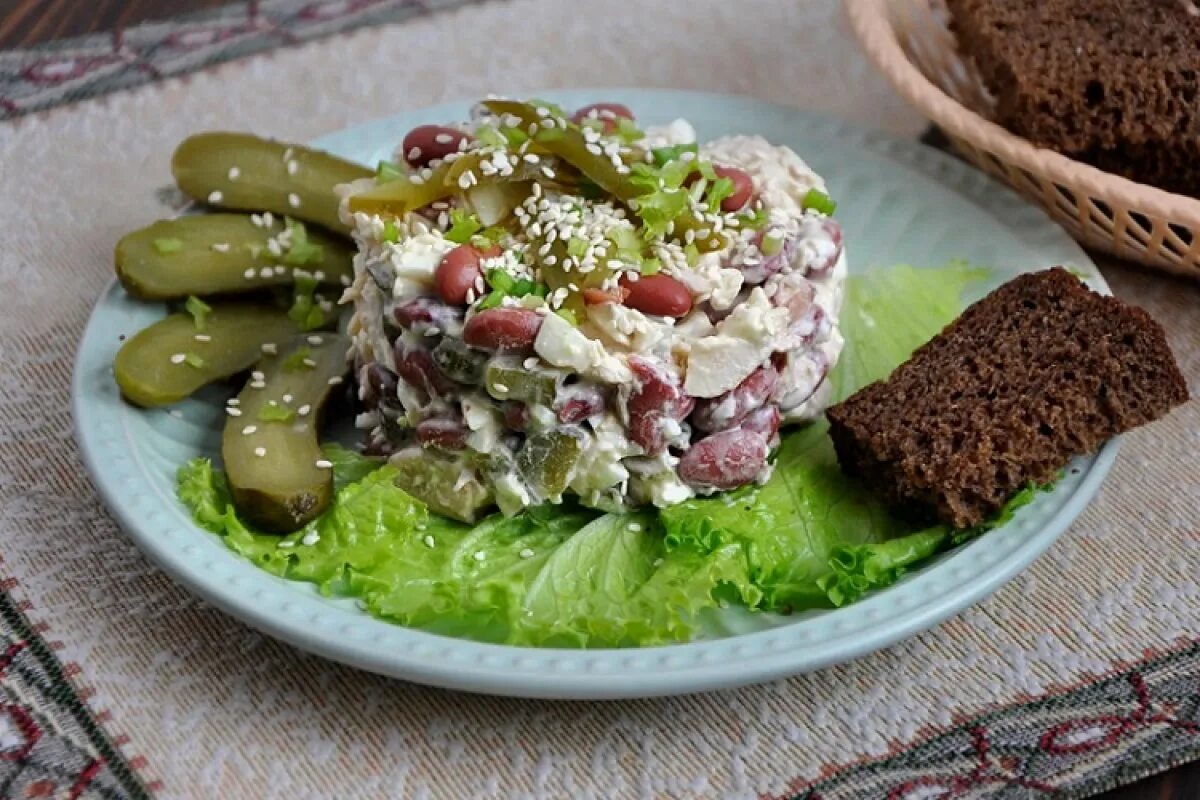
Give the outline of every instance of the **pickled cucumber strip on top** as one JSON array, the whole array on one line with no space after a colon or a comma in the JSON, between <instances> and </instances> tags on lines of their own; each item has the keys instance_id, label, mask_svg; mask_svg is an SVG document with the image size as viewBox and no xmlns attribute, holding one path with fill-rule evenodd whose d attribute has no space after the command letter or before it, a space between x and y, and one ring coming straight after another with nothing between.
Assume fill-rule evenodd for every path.
<instances>
[{"instance_id":1,"label":"pickled cucumber strip on top","mask_svg":"<svg viewBox=\"0 0 1200 800\"><path fill-rule=\"evenodd\" d=\"M204 295L249 292L272 286L292 284L295 270L304 270L322 283L338 286L353 277L353 250L345 240L295 222L288 226L283 219L227 213L216 213L163 220L122 237L115 249L116 272L123 287L132 296L146 300L171 300Z\"/></svg>"},{"instance_id":2,"label":"pickled cucumber strip on top","mask_svg":"<svg viewBox=\"0 0 1200 800\"><path fill-rule=\"evenodd\" d=\"M149 407L167 405L188 397L203 386L249 368L261 357L263 345L287 343L297 332L296 326L284 311L254 303L213 303L201 326L189 313L173 314L143 330L125 342L118 352L113 365L116 381L124 398L135 405Z\"/></svg>"},{"instance_id":3,"label":"pickled cucumber strip on top","mask_svg":"<svg viewBox=\"0 0 1200 800\"><path fill-rule=\"evenodd\" d=\"M194 199L217 207L255 211L268 211L315 223L346 235L350 231L338 218L339 199L334 191L334 185L372 176L372 172L364 167L328 154L298 145L267 140L245 133L209 132L190 136L178 146L172 158L172 172L180 188Z\"/></svg>"},{"instance_id":4,"label":"pickled cucumber strip on top","mask_svg":"<svg viewBox=\"0 0 1200 800\"><path fill-rule=\"evenodd\" d=\"M227 417L222 442L222 455L235 507L242 516L267 531L282 534L292 532L321 514L330 502L333 490L332 465L322 457L318 437L319 420L326 400L349 370L347 358L350 342L346 336L328 333L296 337L287 346L261 360L246 386L238 396L237 414Z\"/></svg>"}]
</instances>

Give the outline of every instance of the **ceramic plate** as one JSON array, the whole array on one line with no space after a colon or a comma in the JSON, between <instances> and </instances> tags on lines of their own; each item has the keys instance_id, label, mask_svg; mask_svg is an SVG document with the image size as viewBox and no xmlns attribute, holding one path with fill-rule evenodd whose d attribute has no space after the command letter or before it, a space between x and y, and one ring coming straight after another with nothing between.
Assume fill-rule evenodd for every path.
<instances>
[{"instance_id":1,"label":"ceramic plate","mask_svg":"<svg viewBox=\"0 0 1200 800\"><path fill-rule=\"evenodd\" d=\"M677 694L748 684L811 670L861 656L933 626L998 589L1048 547L1092 498L1115 456L1116 443L1109 443L1097 456L1078 460L1054 489L1021 510L1011 523L939 558L893 585L845 608L788 617L729 612L712 639L655 648L576 651L490 645L416 631L370 618L351 601L321 597L311 585L274 578L228 551L218 537L195 526L173 493L176 468L194 455L217 453L224 395L205 394L179 405L180 416L132 408L121 401L109 370L121 335L130 335L163 315L162 306L132 302L114 282L98 301L79 348L73 386L73 405L78 439L95 484L121 525L149 557L191 590L258 629L307 650L375 672L424 683L487 693L560 698L609 698ZM1063 263L1089 273L1093 287L1107 291L1085 254L1039 210L954 158L907 141L793 109L743 98L696 93L634 90L546 92L545 96L569 108L603 99L627 104L645 125L685 117L693 122L702 140L725 134L756 133L793 148L827 179L844 230L853 272L888 264L938 265L960 257L995 270L991 284L978 287L978 295L1023 271ZM313 144L370 165L387 156L406 131L418 124L466 118L468 104L453 104L383 119L322 137Z\"/></svg>"}]
</instances>

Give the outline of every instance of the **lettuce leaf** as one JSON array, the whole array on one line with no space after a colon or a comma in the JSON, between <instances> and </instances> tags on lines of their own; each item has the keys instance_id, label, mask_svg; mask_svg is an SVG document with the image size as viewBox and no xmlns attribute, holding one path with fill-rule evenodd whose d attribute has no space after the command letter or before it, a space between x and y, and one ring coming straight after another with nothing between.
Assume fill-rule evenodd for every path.
<instances>
[{"instance_id":1,"label":"lettuce leaf","mask_svg":"<svg viewBox=\"0 0 1200 800\"><path fill-rule=\"evenodd\" d=\"M178 495L202 527L220 534L231 548L272 574L315 583L324 594L355 596L370 614L405 625L489 642L575 647L646 645L685 640L696 635L703 614L731 602L756 610L782 611L841 606L893 582L934 555L987 529L956 533L942 526L920 529L893 517L868 490L841 473L823 420L789 433L777 453L775 473L765 485L687 502L669 509L609 515L573 504L531 509L511 519L496 514L473 527L442 518L394 485L395 470L340 447L326 447L326 457L334 464L335 498L330 510L300 531L283 538L256 531L237 516L224 478L207 459L194 459L178 471ZM849 345L831 379L838 399L886 374L960 312L963 288L986 273L958 262L939 269L889 268L849 280L841 327ZM1032 488L1017 497L991 525L1000 524L1034 494Z\"/></svg>"}]
</instances>

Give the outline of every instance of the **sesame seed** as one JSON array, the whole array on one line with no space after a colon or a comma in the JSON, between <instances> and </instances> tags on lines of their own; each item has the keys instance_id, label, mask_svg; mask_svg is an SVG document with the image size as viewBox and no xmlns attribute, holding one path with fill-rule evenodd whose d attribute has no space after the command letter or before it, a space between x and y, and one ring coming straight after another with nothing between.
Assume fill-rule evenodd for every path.
<instances>
[{"instance_id":1,"label":"sesame seed","mask_svg":"<svg viewBox=\"0 0 1200 800\"><path fill-rule=\"evenodd\" d=\"M315 463L315 467L322 469L332 469L333 463L326 459L318 459Z\"/></svg>"},{"instance_id":2,"label":"sesame seed","mask_svg":"<svg viewBox=\"0 0 1200 800\"><path fill-rule=\"evenodd\" d=\"M269 278L273 276L274 272L272 267L263 267L259 272L259 276L263 278Z\"/></svg>"},{"instance_id":3,"label":"sesame seed","mask_svg":"<svg viewBox=\"0 0 1200 800\"><path fill-rule=\"evenodd\" d=\"M257 426L253 425L246 425L242 430L242 435L251 435L257 432Z\"/></svg>"},{"instance_id":4,"label":"sesame seed","mask_svg":"<svg viewBox=\"0 0 1200 800\"><path fill-rule=\"evenodd\" d=\"M414 174L414 175L409 176L409 182L414 185L423 185L426 180L419 175Z\"/></svg>"},{"instance_id":5,"label":"sesame seed","mask_svg":"<svg viewBox=\"0 0 1200 800\"><path fill-rule=\"evenodd\" d=\"M305 358L302 362L303 366L310 368L314 368L317 366L317 362L313 359L309 358Z\"/></svg>"},{"instance_id":6,"label":"sesame seed","mask_svg":"<svg viewBox=\"0 0 1200 800\"><path fill-rule=\"evenodd\" d=\"M554 170L547 166L543 166L541 169L542 173L549 179L553 179L557 176Z\"/></svg>"},{"instance_id":7,"label":"sesame seed","mask_svg":"<svg viewBox=\"0 0 1200 800\"><path fill-rule=\"evenodd\" d=\"M293 148L289 147L285 149L282 157L285 162L291 159L293 155Z\"/></svg>"},{"instance_id":8,"label":"sesame seed","mask_svg":"<svg viewBox=\"0 0 1200 800\"><path fill-rule=\"evenodd\" d=\"M594 143L588 143L586 146L586 150L590 153L597 156L604 154L600 146Z\"/></svg>"},{"instance_id":9,"label":"sesame seed","mask_svg":"<svg viewBox=\"0 0 1200 800\"><path fill-rule=\"evenodd\" d=\"M232 406L240 406L240 399L236 397L227 399L227 405Z\"/></svg>"},{"instance_id":10,"label":"sesame seed","mask_svg":"<svg viewBox=\"0 0 1200 800\"><path fill-rule=\"evenodd\" d=\"M285 393L282 397L282 402L286 404L290 404L294 399L293 395L289 393Z\"/></svg>"},{"instance_id":11,"label":"sesame seed","mask_svg":"<svg viewBox=\"0 0 1200 800\"><path fill-rule=\"evenodd\" d=\"M471 185L469 172L460 175L457 182L460 188L465 189L470 188Z\"/></svg>"},{"instance_id":12,"label":"sesame seed","mask_svg":"<svg viewBox=\"0 0 1200 800\"><path fill-rule=\"evenodd\" d=\"M238 417L242 416L243 412L240 408L232 407L227 407L226 412L229 416L234 417Z\"/></svg>"},{"instance_id":13,"label":"sesame seed","mask_svg":"<svg viewBox=\"0 0 1200 800\"><path fill-rule=\"evenodd\" d=\"M427 535L423 536L423 541L426 546L431 549L435 547L435 541L432 535Z\"/></svg>"},{"instance_id":14,"label":"sesame seed","mask_svg":"<svg viewBox=\"0 0 1200 800\"><path fill-rule=\"evenodd\" d=\"M170 356L170 362L177 365L183 363L186 359L186 355L183 353L177 353Z\"/></svg>"},{"instance_id":15,"label":"sesame seed","mask_svg":"<svg viewBox=\"0 0 1200 800\"><path fill-rule=\"evenodd\" d=\"M194 338L196 341L204 343L211 342L212 338L211 335L199 333L194 335Z\"/></svg>"},{"instance_id":16,"label":"sesame seed","mask_svg":"<svg viewBox=\"0 0 1200 800\"><path fill-rule=\"evenodd\" d=\"M293 208L299 208L301 204L300 197L295 193L289 193L288 197L288 201L289 205Z\"/></svg>"},{"instance_id":17,"label":"sesame seed","mask_svg":"<svg viewBox=\"0 0 1200 800\"><path fill-rule=\"evenodd\" d=\"M306 416L311 410L311 406L308 404L300 406L297 410L297 414L300 416Z\"/></svg>"},{"instance_id":18,"label":"sesame seed","mask_svg":"<svg viewBox=\"0 0 1200 800\"><path fill-rule=\"evenodd\" d=\"M317 270L312 275L313 279L319 282L324 282L326 278L326 274L321 270Z\"/></svg>"},{"instance_id":19,"label":"sesame seed","mask_svg":"<svg viewBox=\"0 0 1200 800\"><path fill-rule=\"evenodd\" d=\"M328 385L333 386L339 385L343 383L344 379L340 376L334 376L329 379L327 383Z\"/></svg>"},{"instance_id":20,"label":"sesame seed","mask_svg":"<svg viewBox=\"0 0 1200 800\"><path fill-rule=\"evenodd\" d=\"M183 413L176 409L171 409L166 413L170 416L176 419L183 419L184 417Z\"/></svg>"},{"instance_id":21,"label":"sesame seed","mask_svg":"<svg viewBox=\"0 0 1200 800\"><path fill-rule=\"evenodd\" d=\"M454 137L449 134L445 133L440 133L435 136L435 142L439 144L448 144L454 141Z\"/></svg>"},{"instance_id":22,"label":"sesame seed","mask_svg":"<svg viewBox=\"0 0 1200 800\"><path fill-rule=\"evenodd\" d=\"M525 548L520 551L519 556L523 559L527 559L533 557L534 551L530 548Z\"/></svg>"},{"instance_id":23,"label":"sesame seed","mask_svg":"<svg viewBox=\"0 0 1200 800\"><path fill-rule=\"evenodd\" d=\"M264 381L252 381L248 383L249 388L258 390L265 389L266 385Z\"/></svg>"},{"instance_id":24,"label":"sesame seed","mask_svg":"<svg viewBox=\"0 0 1200 800\"><path fill-rule=\"evenodd\" d=\"M255 448L253 452L255 456L261 458L265 457L267 452L265 447L260 446Z\"/></svg>"},{"instance_id":25,"label":"sesame seed","mask_svg":"<svg viewBox=\"0 0 1200 800\"><path fill-rule=\"evenodd\" d=\"M407 155L407 160L412 161L418 161L422 155L422 151L420 147L413 146L408 152Z\"/></svg>"},{"instance_id":26,"label":"sesame seed","mask_svg":"<svg viewBox=\"0 0 1200 800\"><path fill-rule=\"evenodd\" d=\"M474 553L474 559L479 562L485 561L486 557L486 553L481 550Z\"/></svg>"},{"instance_id":27,"label":"sesame seed","mask_svg":"<svg viewBox=\"0 0 1200 800\"><path fill-rule=\"evenodd\" d=\"M286 170L289 175L295 175L299 169L299 165L296 160L292 159L287 162Z\"/></svg>"},{"instance_id":28,"label":"sesame seed","mask_svg":"<svg viewBox=\"0 0 1200 800\"><path fill-rule=\"evenodd\" d=\"M314 346L318 346L322 345L324 341L323 337L316 335L309 335L306 340L310 345Z\"/></svg>"},{"instance_id":29,"label":"sesame seed","mask_svg":"<svg viewBox=\"0 0 1200 800\"><path fill-rule=\"evenodd\" d=\"M280 276L284 275L288 272L287 267L282 265L278 265L274 267L274 271L275 275Z\"/></svg>"},{"instance_id":30,"label":"sesame seed","mask_svg":"<svg viewBox=\"0 0 1200 800\"><path fill-rule=\"evenodd\" d=\"M638 523L630 523L627 527L630 531L634 532L638 532L642 530L642 526Z\"/></svg>"},{"instance_id":31,"label":"sesame seed","mask_svg":"<svg viewBox=\"0 0 1200 800\"><path fill-rule=\"evenodd\" d=\"M497 383L493 385L494 391L499 394L505 394L509 392L509 388L503 384Z\"/></svg>"},{"instance_id":32,"label":"sesame seed","mask_svg":"<svg viewBox=\"0 0 1200 800\"><path fill-rule=\"evenodd\" d=\"M209 194L207 199L210 204L218 204L222 202L223 198L223 193L219 191L214 190Z\"/></svg>"},{"instance_id":33,"label":"sesame seed","mask_svg":"<svg viewBox=\"0 0 1200 800\"><path fill-rule=\"evenodd\" d=\"M240 169L235 166L231 166L229 169L227 174L230 181L236 181L240 175Z\"/></svg>"},{"instance_id":34,"label":"sesame seed","mask_svg":"<svg viewBox=\"0 0 1200 800\"><path fill-rule=\"evenodd\" d=\"M529 357L524 360L523 365L525 369L530 370L536 368L539 364L539 359L536 357Z\"/></svg>"},{"instance_id":35,"label":"sesame seed","mask_svg":"<svg viewBox=\"0 0 1200 800\"><path fill-rule=\"evenodd\" d=\"M211 249L216 252L222 253L226 253L230 251L230 244L226 242L219 242L211 244Z\"/></svg>"},{"instance_id":36,"label":"sesame seed","mask_svg":"<svg viewBox=\"0 0 1200 800\"><path fill-rule=\"evenodd\" d=\"M264 354L271 355L276 355L278 352L277 345L274 343L264 343L261 345L261 349Z\"/></svg>"},{"instance_id":37,"label":"sesame seed","mask_svg":"<svg viewBox=\"0 0 1200 800\"><path fill-rule=\"evenodd\" d=\"M320 534L316 531L310 531L305 534L301 541L304 546L312 546L320 541Z\"/></svg>"},{"instance_id":38,"label":"sesame seed","mask_svg":"<svg viewBox=\"0 0 1200 800\"><path fill-rule=\"evenodd\" d=\"M257 274L256 270L252 268L249 268L244 271L244 278L248 280L254 278Z\"/></svg>"},{"instance_id":39,"label":"sesame seed","mask_svg":"<svg viewBox=\"0 0 1200 800\"><path fill-rule=\"evenodd\" d=\"M278 548L283 549L289 549L295 547L295 541L280 541L277 546Z\"/></svg>"},{"instance_id":40,"label":"sesame seed","mask_svg":"<svg viewBox=\"0 0 1200 800\"><path fill-rule=\"evenodd\" d=\"M261 381L265 380L265 373L259 370L255 370L251 372L251 376L252 380L257 381Z\"/></svg>"}]
</instances>

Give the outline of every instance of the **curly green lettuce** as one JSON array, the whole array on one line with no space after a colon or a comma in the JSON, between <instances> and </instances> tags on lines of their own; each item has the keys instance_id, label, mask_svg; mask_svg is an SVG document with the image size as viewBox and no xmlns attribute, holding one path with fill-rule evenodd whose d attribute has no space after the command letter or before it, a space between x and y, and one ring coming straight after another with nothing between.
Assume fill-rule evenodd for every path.
<instances>
[{"instance_id":1,"label":"curly green lettuce","mask_svg":"<svg viewBox=\"0 0 1200 800\"><path fill-rule=\"evenodd\" d=\"M649 645L685 640L695 635L706 611L733 603L761 612L838 607L890 584L931 557L983 530L956 533L942 526L919 529L892 516L868 489L841 473L823 420L786 435L772 476L766 484L658 510L608 515L573 504L532 509L509 519L496 514L473 527L440 517L394 485L395 470L336 446L325 449L334 466L336 496L330 510L302 530L285 537L260 533L237 516L223 475L206 459L194 459L178 471L178 494L199 525L222 536L228 546L275 576L315 583L324 594L357 597L370 614L408 626L485 641L527 645L582 647ZM838 398L887 373L961 311L963 289L985 273L957 262L937 270L894 267L850 279L842 325L848 347L831 379ZM1033 495L1029 490L1015 499L994 526Z\"/></svg>"}]
</instances>

